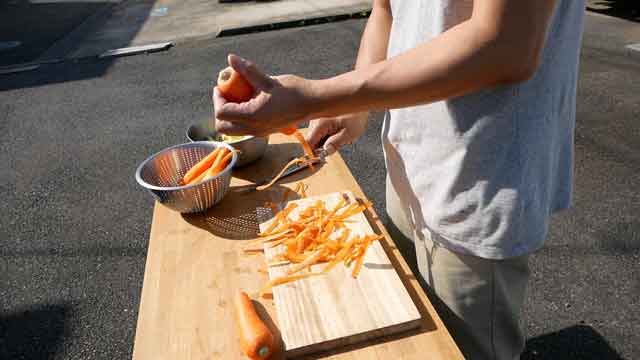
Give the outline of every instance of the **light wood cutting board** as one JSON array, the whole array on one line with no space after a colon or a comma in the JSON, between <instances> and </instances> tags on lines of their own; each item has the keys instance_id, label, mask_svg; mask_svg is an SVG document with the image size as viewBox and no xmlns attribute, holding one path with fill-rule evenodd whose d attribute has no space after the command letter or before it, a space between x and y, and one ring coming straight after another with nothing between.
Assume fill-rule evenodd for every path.
<instances>
[{"instance_id":1,"label":"light wood cutting board","mask_svg":"<svg viewBox=\"0 0 640 360\"><path fill-rule=\"evenodd\" d=\"M365 256L363 267L357 279L351 278L351 270L340 264L333 268L331 272L323 276L312 277L275 287L273 293L279 328L284 344L287 357L293 357L367 340L412 329L421 325L420 314L381 245L376 241L369 248ZM338 203L343 193L332 194L297 200L298 206L290 215L294 219L299 211L319 199L324 200L328 209ZM365 216L361 213L350 218L353 222L346 223L353 235L375 234ZM285 275L289 265L269 267L269 279ZM285 245L272 248L265 247L265 255L268 262L276 255L286 250ZM260 223L261 230L265 229L272 220L265 220ZM320 271L326 264L312 266L312 271ZM258 216L263 220L265 214L264 209L259 209ZM344 192L351 200L355 201L352 193Z\"/></svg>"}]
</instances>

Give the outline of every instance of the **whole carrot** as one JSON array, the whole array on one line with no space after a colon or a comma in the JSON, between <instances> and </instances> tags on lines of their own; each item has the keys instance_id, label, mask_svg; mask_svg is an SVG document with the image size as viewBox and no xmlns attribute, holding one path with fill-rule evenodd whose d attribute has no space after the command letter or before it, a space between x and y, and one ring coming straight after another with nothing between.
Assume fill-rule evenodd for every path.
<instances>
[{"instance_id":1,"label":"whole carrot","mask_svg":"<svg viewBox=\"0 0 640 360\"><path fill-rule=\"evenodd\" d=\"M253 96L255 90L251 84L239 73L229 66L220 72L218 77L217 86L220 93L227 101L238 103L249 101ZM298 130L295 126L292 126L278 130L285 135L291 135Z\"/></svg>"},{"instance_id":2,"label":"whole carrot","mask_svg":"<svg viewBox=\"0 0 640 360\"><path fill-rule=\"evenodd\" d=\"M225 148L221 152L219 156L212 165L207 171L206 174L205 179L213 177L217 175L226 165L222 165L225 161L225 159L229 158L229 160L232 156L234 154L227 149Z\"/></svg>"},{"instance_id":3,"label":"whole carrot","mask_svg":"<svg viewBox=\"0 0 640 360\"><path fill-rule=\"evenodd\" d=\"M218 78L217 85L221 95L228 101L238 103L245 102L251 99L255 90L250 83L231 67L227 67L220 72Z\"/></svg>"},{"instance_id":4,"label":"whole carrot","mask_svg":"<svg viewBox=\"0 0 640 360\"><path fill-rule=\"evenodd\" d=\"M192 167L182 178L181 184L189 184L193 180L197 178L204 172L211 167L219 153L221 148L217 148L209 154Z\"/></svg>"},{"instance_id":5,"label":"whole carrot","mask_svg":"<svg viewBox=\"0 0 640 360\"><path fill-rule=\"evenodd\" d=\"M212 177L217 175L221 172L227 167L233 156L233 152L230 152L226 154L216 166L212 166L208 171L208 173L207 177Z\"/></svg>"},{"instance_id":6,"label":"whole carrot","mask_svg":"<svg viewBox=\"0 0 640 360\"><path fill-rule=\"evenodd\" d=\"M274 337L272 333L259 317L251 300L245 292L239 291L234 301L234 305L240 338L240 345L242 352L252 360L262 360L266 359L273 353L274 347Z\"/></svg>"}]
</instances>

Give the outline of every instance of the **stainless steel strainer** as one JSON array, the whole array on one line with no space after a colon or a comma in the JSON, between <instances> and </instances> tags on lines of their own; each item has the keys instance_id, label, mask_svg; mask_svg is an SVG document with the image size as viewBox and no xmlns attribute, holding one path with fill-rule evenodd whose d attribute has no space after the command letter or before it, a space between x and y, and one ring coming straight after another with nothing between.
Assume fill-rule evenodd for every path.
<instances>
[{"instance_id":1,"label":"stainless steel strainer","mask_svg":"<svg viewBox=\"0 0 640 360\"><path fill-rule=\"evenodd\" d=\"M215 177L197 184L183 186L179 186L179 181L190 168L216 148L221 146L233 151L233 147L225 143L219 142L201 141L176 145L163 150L151 156L141 163L137 169L135 176L138 183L145 188L161 203L174 210L184 213L200 212L210 208L221 200L228 191L231 178L231 170L237 161L237 155L235 151L228 167Z\"/></svg>"}]
</instances>

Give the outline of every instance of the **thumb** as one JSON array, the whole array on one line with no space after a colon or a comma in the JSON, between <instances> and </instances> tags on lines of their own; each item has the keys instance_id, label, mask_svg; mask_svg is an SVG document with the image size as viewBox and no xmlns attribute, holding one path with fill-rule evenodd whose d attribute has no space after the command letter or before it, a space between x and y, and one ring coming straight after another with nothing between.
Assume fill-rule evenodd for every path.
<instances>
[{"instance_id":1,"label":"thumb","mask_svg":"<svg viewBox=\"0 0 640 360\"><path fill-rule=\"evenodd\" d=\"M343 128L338 132L327 139L324 145L324 149L329 155L334 153L341 147L345 145L350 143L350 139L345 128Z\"/></svg>"},{"instance_id":2,"label":"thumb","mask_svg":"<svg viewBox=\"0 0 640 360\"><path fill-rule=\"evenodd\" d=\"M255 64L234 54L230 54L228 57L228 62L231 67L240 74L255 88L263 88L267 86L270 82L271 78L260 71Z\"/></svg>"}]
</instances>

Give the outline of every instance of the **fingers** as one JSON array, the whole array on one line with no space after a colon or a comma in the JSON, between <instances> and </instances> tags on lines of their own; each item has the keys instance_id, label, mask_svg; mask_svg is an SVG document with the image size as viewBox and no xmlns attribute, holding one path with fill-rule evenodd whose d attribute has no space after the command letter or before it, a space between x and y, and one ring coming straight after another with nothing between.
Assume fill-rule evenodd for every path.
<instances>
[{"instance_id":1,"label":"fingers","mask_svg":"<svg viewBox=\"0 0 640 360\"><path fill-rule=\"evenodd\" d=\"M314 120L316 121L311 121L310 125L310 129L305 137L310 146L314 149L318 148L323 138L329 134L329 130L331 126L328 121L318 120Z\"/></svg>"},{"instance_id":2,"label":"fingers","mask_svg":"<svg viewBox=\"0 0 640 360\"><path fill-rule=\"evenodd\" d=\"M252 100L251 101L240 104L229 102L222 97L217 87L214 87L212 99L214 104L214 117L219 120L247 123L251 118L252 112L250 107L253 105Z\"/></svg>"},{"instance_id":3,"label":"fingers","mask_svg":"<svg viewBox=\"0 0 640 360\"><path fill-rule=\"evenodd\" d=\"M234 70L238 72L255 88L263 88L268 87L271 81L271 78L260 71L255 64L240 57L231 53L228 57L228 63Z\"/></svg>"},{"instance_id":4,"label":"fingers","mask_svg":"<svg viewBox=\"0 0 640 360\"><path fill-rule=\"evenodd\" d=\"M341 130L327 139L323 147L325 151L326 151L328 155L332 154L338 150L341 147L350 143L352 139L349 136L346 128L342 128Z\"/></svg>"},{"instance_id":5,"label":"fingers","mask_svg":"<svg viewBox=\"0 0 640 360\"><path fill-rule=\"evenodd\" d=\"M217 132L228 135L261 135L257 134L253 130L241 124L223 120L216 119L215 124L215 128Z\"/></svg>"},{"instance_id":6,"label":"fingers","mask_svg":"<svg viewBox=\"0 0 640 360\"><path fill-rule=\"evenodd\" d=\"M216 85L213 89L212 101L213 101L214 108L217 112L217 110L222 108L227 102L225 98L221 96L217 86Z\"/></svg>"}]
</instances>

